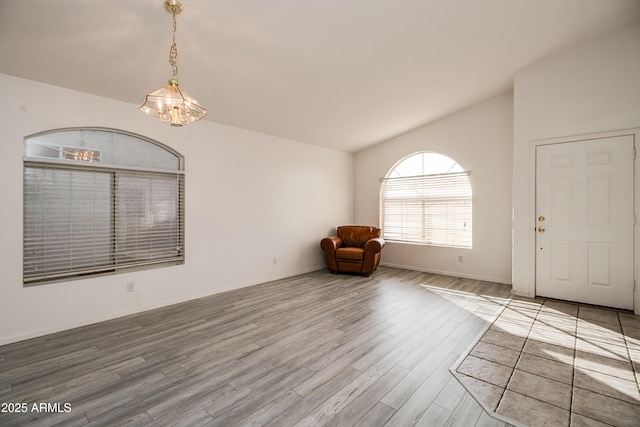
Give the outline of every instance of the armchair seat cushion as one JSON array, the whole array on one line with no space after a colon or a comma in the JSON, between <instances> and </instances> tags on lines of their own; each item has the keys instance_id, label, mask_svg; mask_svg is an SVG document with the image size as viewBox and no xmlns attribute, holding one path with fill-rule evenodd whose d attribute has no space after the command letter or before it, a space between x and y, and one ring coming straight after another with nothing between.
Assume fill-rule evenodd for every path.
<instances>
[{"instance_id":1,"label":"armchair seat cushion","mask_svg":"<svg viewBox=\"0 0 640 427\"><path fill-rule=\"evenodd\" d=\"M362 261L364 257L364 248L356 247L342 247L336 250L336 257L337 261L344 260Z\"/></svg>"}]
</instances>

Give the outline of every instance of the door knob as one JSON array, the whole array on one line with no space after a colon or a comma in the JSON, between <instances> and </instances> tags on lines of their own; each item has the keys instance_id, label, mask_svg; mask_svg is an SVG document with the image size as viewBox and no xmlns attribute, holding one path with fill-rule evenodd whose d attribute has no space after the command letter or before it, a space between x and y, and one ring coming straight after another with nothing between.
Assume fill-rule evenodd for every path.
<instances>
[{"instance_id":1,"label":"door knob","mask_svg":"<svg viewBox=\"0 0 640 427\"><path fill-rule=\"evenodd\" d=\"M542 233L545 231L545 228L543 227L539 227L538 230L541 234Z\"/></svg>"},{"instance_id":2,"label":"door knob","mask_svg":"<svg viewBox=\"0 0 640 427\"><path fill-rule=\"evenodd\" d=\"M538 221L543 222L545 221L545 217L544 216L540 216L538 219Z\"/></svg>"}]
</instances>

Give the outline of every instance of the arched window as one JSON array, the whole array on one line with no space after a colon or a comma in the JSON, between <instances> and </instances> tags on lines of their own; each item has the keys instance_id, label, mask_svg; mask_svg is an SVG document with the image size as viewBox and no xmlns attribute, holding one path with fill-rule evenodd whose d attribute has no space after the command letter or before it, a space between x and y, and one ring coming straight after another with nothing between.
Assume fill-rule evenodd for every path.
<instances>
[{"instance_id":1,"label":"arched window","mask_svg":"<svg viewBox=\"0 0 640 427\"><path fill-rule=\"evenodd\" d=\"M383 236L386 240L468 248L472 247L472 194L468 171L464 171L460 165L449 157L436 153L422 152L408 156L396 164L382 181L380 193L380 219Z\"/></svg>"},{"instance_id":2,"label":"arched window","mask_svg":"<svg viewBox=\"0 0 640 427\"><path fill-rule=\"evenodd\" d=\"M98 128L82 128L51 131L25 137L24 179L24 197L23 278L25 285L110 273L127 269L149 268L184 263L184 190L183 159L178 153L155 141L136 135L115 130Z\"/></svg>"}]
</instances>

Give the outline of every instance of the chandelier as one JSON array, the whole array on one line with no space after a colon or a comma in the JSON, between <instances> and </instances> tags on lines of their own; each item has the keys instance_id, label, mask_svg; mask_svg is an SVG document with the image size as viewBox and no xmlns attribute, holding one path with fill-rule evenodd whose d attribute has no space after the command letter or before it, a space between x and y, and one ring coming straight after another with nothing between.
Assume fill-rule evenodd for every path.
<instances>
[{"instance_id":1,"label":"chandelier","mask_svg":"<svg viewBox=\"0 0 640 427\"><path fill-rule=\"evenodd\" d=\"M182 11L183 7L179 0L165 0L164 7L172 16L173 20L173 42L170 48L169 57L169 62L172 68L172 75L168 82L168 85L146 95L145 99L140 103L139 109L150 116L159 118L163 122L168 123L172 126L179 127L201 119L206 116L206 109L184 91L180 89L180 84L177 78L178 69L177 64L176 27L176 15Z\"/></svg>"}]
</instances>

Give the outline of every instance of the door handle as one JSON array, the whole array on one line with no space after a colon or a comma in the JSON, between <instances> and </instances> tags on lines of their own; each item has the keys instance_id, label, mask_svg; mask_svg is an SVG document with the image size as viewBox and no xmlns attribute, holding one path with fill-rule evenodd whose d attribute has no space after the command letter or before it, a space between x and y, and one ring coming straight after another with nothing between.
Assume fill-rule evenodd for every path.
<instances>
[{"instance_id":1,"label":"door handle","mask_svg":"<svg viewBox=\"0 0 640 427\"><path fill-rule=\"evenodd\" d=\"M543 233L545 230L545 228L543 227L539 227L538 230L538 232Z\"/></svg>"}]
</instances>

